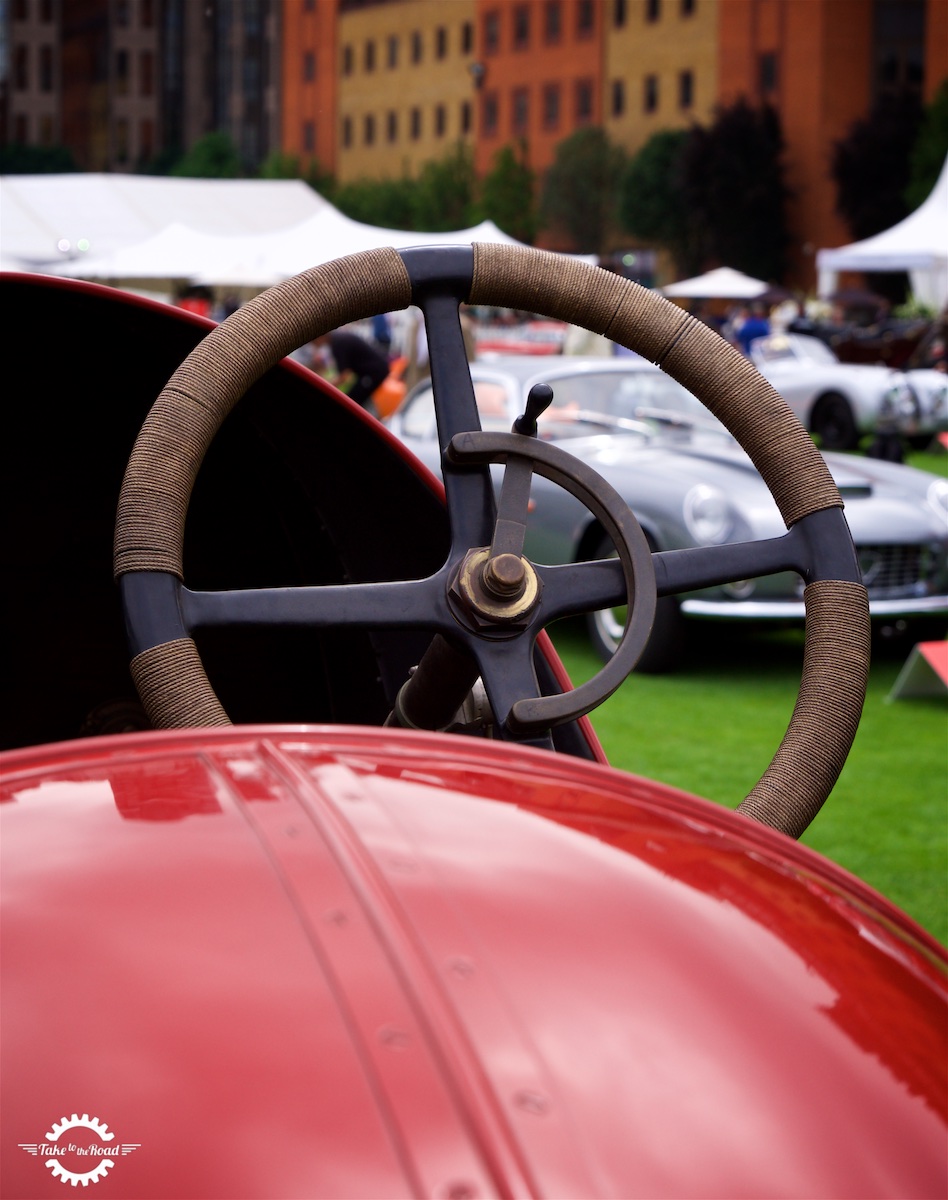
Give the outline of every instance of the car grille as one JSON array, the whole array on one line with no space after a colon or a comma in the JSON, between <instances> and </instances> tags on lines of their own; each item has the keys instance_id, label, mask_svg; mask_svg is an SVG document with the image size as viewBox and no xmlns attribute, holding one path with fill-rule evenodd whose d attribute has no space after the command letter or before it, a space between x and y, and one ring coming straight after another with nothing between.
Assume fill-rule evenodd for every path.
<instances>
[{"instance_id":1,"label":"car grille","mask_svg":"<svg viewBox=\"0 0 948 1200\"><path fill-rule=\"evenodd\" d=\"M870 599L911 595L923 595L929 592L936 573L937 557L935 549L925 545L863 545L856 548L863 577Z\"/></svg>"}]
</instances>

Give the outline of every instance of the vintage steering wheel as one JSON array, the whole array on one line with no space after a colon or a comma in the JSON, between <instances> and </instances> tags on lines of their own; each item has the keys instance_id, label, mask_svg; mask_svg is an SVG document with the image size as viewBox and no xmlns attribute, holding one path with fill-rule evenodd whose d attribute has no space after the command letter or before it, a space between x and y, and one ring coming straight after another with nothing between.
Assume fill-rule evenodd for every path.
<instances>
[{"instance_id":1,"label":"vintage steering wheel","mask_svg":"<svg viewBox=\"0 0 948 1200\"><path fill-rule=\"evenodd\" d=\"M479 245L369 251L313 268L256 297L213 330L176 371L149 413L128 464L118 508L114 553L132 655L131 672L149 717L157 728L230 724L204 672L191 632L211 624L280 624L431 629L436 664L467 662L460 693L481 676L502 737L549 746L549 728L587 713L619 686L648 640L657 597L789 569L805 579L806 647L800 692L789 727L773 761L738 811L797 837L806 828L836 781L854 737L864 697L869 661L868 602L838 491L820 454L783 401L749 363L708 328L661 297L618 276L556 254L522 248ZM415 303L425 314L451 536L446 564L427 580L207 593L183 587L183 534L192 485L212 438L246 389L290 351L339 325ZM511 434L481 434L457 311L463 301L534 311L589 328L651 359L699 397L744 446L774 495L789 532L771 540L653 554L625 502L596 474L566 453L532 438L541 396ZM536 470L571 490L591 508L615 543L619 559L555 567L530 564L522 555L530 475ZM540 697L532 657L540 628L561 617L625 602L631 613L619 651L593 680L564 695ZM488 463L508 464L497 516Z\"/></svg>"}]
</instances>

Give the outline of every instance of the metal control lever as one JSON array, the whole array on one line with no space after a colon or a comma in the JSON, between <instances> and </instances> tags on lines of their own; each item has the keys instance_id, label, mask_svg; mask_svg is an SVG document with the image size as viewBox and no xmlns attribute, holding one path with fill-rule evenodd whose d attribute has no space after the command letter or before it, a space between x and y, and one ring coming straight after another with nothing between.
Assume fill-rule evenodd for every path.
<instances>
[{"instance_id":1,"label":"metal control lever","mask_svg":"<svg viewBox=\"0 0 948 1200\"><path fill-rule=\"evenodd\" d=\"M493 591L493 582L515 574L522 556L533 469L532 460L528 457L510 457L507 462L488 559L484 567L484 583ZM530 438L537 437L537 419L552 403L554 393L549 384L539 383L531 388L526 401L525 412L514 421L512 432Z\"/></svg>"},{"instance_id":2,"label":"metal control lever","mask_svg":"<svg viewBox=\"0 0 948 1200\"><path fill-rule=\"evenodd\" d=\"M537 423L538 418L551 405L554 395L552 388L549 384L539 383L530 388L526 403L525 412L515 420L512 431L527 436L536 437L538 432Z\"/></svg>"}]
</instances>

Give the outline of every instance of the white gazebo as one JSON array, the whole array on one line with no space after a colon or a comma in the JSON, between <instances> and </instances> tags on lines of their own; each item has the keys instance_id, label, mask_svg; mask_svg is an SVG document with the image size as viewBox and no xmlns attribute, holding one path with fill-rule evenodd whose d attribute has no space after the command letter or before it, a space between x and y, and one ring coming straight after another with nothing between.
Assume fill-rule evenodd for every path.
<instances>
[{"instance_id":1,"label":"white gazebo","mask_svg":"<svg viewBox=\"0 0 948 1200\"><path fill-rule=\"evenodd\" d=\"M671 298L692 299L715 299L752 300L761 296L769 290L769 284L728 267L720 267L699 276L681 281L665 286L661 290L664 295Z\"/></svg>"},{"instance_id":2,"label":"white gazebo","mask_svg":"<svg viewBox=\"0 0 948 1200\"><path fill-rule=\"evenodd\" d=\"M819 296L829 296L837 290L838 273L842 271L875 272L908 271L916 300L941 311L948 303L948 158L932 192L918 209L891 228L864 240L834 249L821 249L817 255Z\"/></svg>"}]
</instances>

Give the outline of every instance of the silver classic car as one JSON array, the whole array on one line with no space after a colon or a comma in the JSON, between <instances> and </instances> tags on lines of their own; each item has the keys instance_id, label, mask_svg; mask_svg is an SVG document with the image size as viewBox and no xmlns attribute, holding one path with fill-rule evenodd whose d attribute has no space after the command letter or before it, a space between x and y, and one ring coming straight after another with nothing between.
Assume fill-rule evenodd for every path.
<instances>
[{"instance_id":1,"label":"silver classic car","mask_svg":"<svg viewBox=\"0 0 948 1200\"><path fill-rule=\"evenodd\" d=\"M803 334L781 333L753 340L749 357L808 430L819 438L824 451L853 449L864 434L880 431L899 434L915 445L929 441L934 434L948 427L948 375L928 368L904 372L882 365L843 363L823 341Z\"/></svg>"},{"instance_id":2,"label":"silver classic car","mask_svg":"<svg viewBox=\"0 0 948 1200\"><path fill-rule=\"evenodd\" d=\"M628 502L655 552L776 537L786 531L774 501L746 454L691 393L648 362L634 357L537 359L512 357L470 366L483 429L505 432L524 409L527 394L535 384L550 384L554 400L539 421L539 437L568 444L569 452L595 468ZM832 453L825 456L841 493L869 592L871 617L888 624L948 616L948 480L897 463ZM803 581L793 573L782 573L660 599L653 633L636 669L655 672L672 669L681 653L685 618L796 622L804 617ZM525 551L537 562L560 563L610 557L614 550L597 519L572 495L535 475ZM431 384L423 381L409 395L391 421L391 429L437 474L440 465ZM606 609L587 618L592 642L605 659L613 653L624 628L624 609Z\"/></svg>"}]
</instances>

